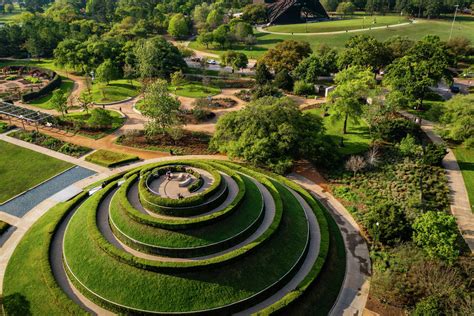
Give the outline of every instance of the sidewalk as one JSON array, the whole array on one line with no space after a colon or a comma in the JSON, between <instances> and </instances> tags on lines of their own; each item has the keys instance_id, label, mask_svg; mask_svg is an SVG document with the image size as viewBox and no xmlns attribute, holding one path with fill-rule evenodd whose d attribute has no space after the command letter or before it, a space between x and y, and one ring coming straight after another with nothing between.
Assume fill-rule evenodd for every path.
<instances>
[{"instance_id":1,"label":"sidewalk","mask_svg":"<svg viewBox=\"0 0 474 316\"><path fill-rule=\"evenodd\" d=\"M448 148L448 153L443 159L442 163L446 171L446 173L450 190L450 206L452 214L456 217L457 223L462 236L469 247L472 253L474 253L474 215L472 211L463 177L455 156L452 150ZM436 124L432 122L423 119L421 127L423 130L433 143L437 144L444 143L442 139L434 130ZM413 120L414 120L416 116L402 110L401 114L407 118Z\"/></svg>"}]
</instances>

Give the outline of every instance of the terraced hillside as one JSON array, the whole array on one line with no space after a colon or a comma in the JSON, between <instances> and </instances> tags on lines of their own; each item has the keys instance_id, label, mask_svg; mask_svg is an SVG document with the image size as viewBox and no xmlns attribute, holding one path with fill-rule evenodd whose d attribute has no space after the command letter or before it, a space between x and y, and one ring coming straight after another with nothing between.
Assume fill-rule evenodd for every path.
<instances>
[{"instance_id":1,"label":"terraced hillside","mask_svg":"<svg viewBox=\"0 0 474 316\"><path fill-rule=\"evenodd\" d=\"M333 255L343 246L333 241L341 239L332 219L310 194L289 180L229 162L198 160L175 160L146 165L115 176L79 195L73 200L55 207L33 226L14 253L6 272L4 287L6 312L18 312L18 301L27 301L31 314L44 314L79 313L81 309L101 313L105 310L124 314L230 314L269 313L284 309L291 309L320 304L321 312L327 313L336 299L344 275L344 256ZM332 277L322 276L324 271L337 266L341 267ZM25 277L19 278L17 272L21 265ZM315 297L324 301L315 302Z\"/></svg>"}]
</instances>

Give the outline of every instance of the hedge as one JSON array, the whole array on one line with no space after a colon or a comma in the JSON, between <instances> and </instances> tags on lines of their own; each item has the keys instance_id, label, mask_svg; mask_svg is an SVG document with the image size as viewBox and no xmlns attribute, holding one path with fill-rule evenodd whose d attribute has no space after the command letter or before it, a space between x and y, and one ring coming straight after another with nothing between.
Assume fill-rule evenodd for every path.
<instances>
[{"instance_id":1,"label":"hedge","mask_svg":"<svg viewBox=\"0 0 474 316\"><path fill-rule=\"evenodd\" d=\"M114 218L116 216L120 217L127 216L127 212L113 201L119 197L117 192L112 199L110 205L109 214L110 226L117 239L134 249L148 253L166 256L184 258L199 257L223 251L242 242L257 230L265 217L265 206L262 193L259 191L262 200L261 207L258 211L258 216L253 220L239 232L223 239L212 243L200 245L196 245L192 247L169 247L157 244L138 240L128 235L124 228L124 224L129 223L122 220L120 226ZM222 216L217 218L222 220ZM141 228L139 232L144 231Z\"/></svg>"},{"instance_id":2,"label":"hedge","mask_svg":"<svg viewBox=\"0 0 474 316\"><path fill-rule=\"evenodd\" d=\"M50 70L39 68L29 68L32 69L37 69L48 74L49 76L54 78L48 83L48 84L39 90L34 92L24 93L21 97L22 102L28 102L51 93L56 89L60 87L62 80L60 75L59 75L55 72Z\"/></svg>"},{"instance_id":3,"label":"hedge","mask_svg":"<svg viewBox=\"0 0 474 316\"><path fill-rule=\"evenodd\" d=\"M128 177L127 182L124 183L116 194L116 198L111 202L111 206L123 208L131 219L143 224L159 228L174 230L180 230L201 227L215 222L229 215L239 207L246 193L246 188L240 176L236 174L232 176L233 180L238 184L239 191L234 200L225 208L220 211L198 217L186 218L160 218L151 216L143 213L133 207L127 197L128 192L131 186L136 180L138 176L135 174Z\"/></svg>"}]
</instances>

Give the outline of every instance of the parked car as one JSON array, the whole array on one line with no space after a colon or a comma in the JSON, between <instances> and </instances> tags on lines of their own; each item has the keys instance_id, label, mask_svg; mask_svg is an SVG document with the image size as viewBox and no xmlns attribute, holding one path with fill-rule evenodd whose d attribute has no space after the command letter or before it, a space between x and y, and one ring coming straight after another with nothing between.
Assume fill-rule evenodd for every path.
<instances>
[{"instance_id":1,"label":"parked car","mask_svg":"<svg viewBox=\"0 0 474 316\"><path fill-rule=\"evenodd\" d=\"M217 65L218 64L215 60L211 59L210 58L207 62L208 64L213 65Z\"/></svg>"},{"instance_id":2,"label":"parked car","mask_svg":"<svg viewBox=\"0 0 474 316\"><path fill-rule=\"evenodd\" d=\"M460 92L460 88L457 86L454 85L450 87L450 91L453 93L458 93Z\"/></svg>"}]
</instances>

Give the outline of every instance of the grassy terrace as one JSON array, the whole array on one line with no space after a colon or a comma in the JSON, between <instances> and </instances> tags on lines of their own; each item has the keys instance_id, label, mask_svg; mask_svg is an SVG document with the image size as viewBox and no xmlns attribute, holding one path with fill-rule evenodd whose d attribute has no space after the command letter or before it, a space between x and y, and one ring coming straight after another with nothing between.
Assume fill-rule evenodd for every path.
<instances>
[{"instance_id":1,"label":"grassy terrace","mask_svg":"<svg viewBox=\"0 0 474 316\"><path fill-rule=\"evenodd\" d=\"M444 19L436 20L420 20L415 24L395 28L372 30L368 30L364 32L341 34L315 35L311 36L299 35L281 35L256 32L258 42L255 46L250 48L240 45L234 45L231 49L245 53L250 58L258 58L264 54L268 49L285 40L296 40L309 42L313 49L319 45L324 43L335 48L343 48L346 41L351 37L358 34L366 34L371 35L380 41L384 41L390 37L398 35L407 37L413 40L418 40L426 35L431 34L440 36L442 40L447 40L450 33L452 18L448 16ZM461 16L456 19L453 36L462 36L474 41L474 17ZM190 47L196 49L218 54L222 54L225 50L218 48L220 47L210 45L208 50L205 46L194 41L190 43Z\"/></svg>"},{"instance_id":2,"label":"grassy terrace","mask_svg":"<svg viewBox=\"0 0 474 316\"><path fill-rule=\"evenodd\" d=\"M127 154L114 152L106 150L101 149L94 152L86 157L86 161L87 161L106 167L113 167L140 159L136 156Z\"/></svg>"},{"instance_id":3,"label":"grassy terrace","mask_svg":"<svg viewBox=\"0 0 474 316\"><path fill-rule=\"evenodd\" d=\"M222 220L214 224L205 226L201 228L179 231L173 231L156 228L138 223L130 219L124 211L117 204L116 198L111 202L112 211L112 217L116 225L129 236L142 242L158 246L171 247L191 247L202 246L221 241L237 234L251 224L258 216L263 203L260 193L257 187L248 177L242 176L244 182L247 189L243 200L238 209L229 216Z\"/></svg>"},{"instance_id":4,"label":"grassy terrace","mask_svg":"<svg viewBox=\"0 0 474 316\"><path fill-rule=\"evenodd\" d=\"M4 202L9 199L26 190L33 187L46 180L71 167L72 165L66 162L5 142L0 140L0 172L1 176L0 187L0 203Z\"/></svg>"},{"instance_id":5,"label":"grassy terrace","mask_svg":"<svg viewBox=\"0 0 474 316\"><path fill-rule=\"evenodd\" d=\"M474 212L474 149L470 149L461 147L457 147L453 149L453 150L461 170L465 184L467 190L472 211Z\"/></svg>"},{"instance_id":6,"label":"grassy terrace","mask_svg":"<svg viewBox=\"0 0 474 316\"><path fill-rule=\"evenodd\" d=\"M223 268L214 268L197 272L178 273L172 274L154 273L138 269L116 261L101 251L88 234L84 234L86 219L85 213L88 212L88 201L79 209L77 214L71 221L65 240L65 250L69 264L74 272L88 287L107 298L134 307L165 311L183 311L214 307L230 303L248 297L272 283L289 270L299 256L304 246L306 238L306 224L302 208L289 191L278 185L278 189L282 197L284 205L284 212L281 225L277 233L257 251L243 257L238 261L227 265ZM130 288L133 292L123 290ZM84 247L76 247L77 243ZM200 297L195 297L198 292Z\"/></svg>"},{"instance_id":7,"label":"grassy terrace","mask_svg":"<svg viewBox=\"0 0 474 316\"><path fill-rule=\"evenodd\" d=\"M42 109L54 109L53 105L51 104L50 100L52 97L52 93L51 93L47 95L31 101L28 104L38 107ZM62 80L59 89L60 89L68 96L70 95L73 89L74 85L74 81L66 77L62 76L61 77Z\"/></svg>"},{"instance_id":8,"label":"grassy terrace","mask_svg":"<svg viewBox=\"0 0 474 316\"><path fill-rule=\"evenodd\" d=\"M268 31L276 32L297 33L302 33L331 32L365 28L366 30L370 27L378 27L409 22L408 18L400 15L387 15L383 16L379 15L369 16L363 16L361 13L344 19L331 21L321 22L286 25L278 25L269 27Z\"/></svg>"},{"instance_id":9,"label":"grassy terrace","mask_svg":"<svg viewBox=\"0 0 474 316\"><path fill-rule=\"evenodd\" d=\"M112 81L107 85L96 83L92 85L91 93L92 93L93 102L100 104L101 103L105 103L121 101L125 100L128 98L137 96L139 94L140 86L139 81L132 81L132 84L130 84L129 80L121 79Z\"/></svg>"},{"instance_id":10,"label":"grassy terrace","mask_svg":"<svg viewBox=\"0 0 474 316\"><path fill-rule=\"evenodd\" d=\"M339 147L338 149L342 154L347 155L356 154L367 150L371 141L368 129L368 124L361 119L358 123L354 123L349 120L347 127L347 134L343 135L342 131L343 129L343 120L332 121L331 116L325 116L323 119L327 134L331 136L336 143L340 144L341 137L343 137L344 147ZM323 117L323 108L313 109L307 111L309 112Z\"/></svg>"}]
</instances>

